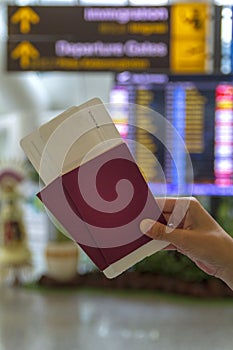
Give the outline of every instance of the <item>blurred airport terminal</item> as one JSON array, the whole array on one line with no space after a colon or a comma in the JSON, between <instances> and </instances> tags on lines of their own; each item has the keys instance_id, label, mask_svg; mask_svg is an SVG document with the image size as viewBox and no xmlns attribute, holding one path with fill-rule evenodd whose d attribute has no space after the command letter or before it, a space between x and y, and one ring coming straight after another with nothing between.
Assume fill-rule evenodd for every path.
<instances>
[{"instance_id":1,"label":"blurred airport terminal","mask_svg":"<svg viewBox=\"0 0 233 350\"><path fill-rule=\"evenodd\" d=\"M66 159L75 155L84 144L81 131L70 127L70 138L81 133L80 141L72 150L72 142L61 169L54 169L60 154L69 137L63 130L41 129L28 143L28 159L19 143L23 138L65 111L62 121L78 112L76 107L98 97L111 117L123 141L115 141L119 148L126 142L142 173L154 197L195 196L228 234L233 235L233 0L188 1L156 0L0 0L0 350L82 350L99 349L220 350L233 350L233 293L228 286L218 279L206 274L185 256L175 251L142 250L144 236L135 248L142 259L132 253L134 238L130 237L121 250L115 243L111 247L88 244L83 238L85 232L93 233L95 220L90 213L92 228L72 221L76 208L73 203L71 177L74 165L66 168ZM59 209L49 212L35 194L60 177L68 179L66 200L74 205L71 215L62 206L56 189L49 201ZM118 227L119 233L123 224L115 227L114 214L122 208L114 204L116 196L124 195L118 182L113 195L108 186L116 183L117 174L112 181L104 182L103 201L94 213L100 213L106 207L104 230ZM111 280L106 277L112 267L118 267L128 266L126 271ZM106 141L107 129L100 129L93 115L89 112L101 140ZM48 143L55 152L51 158L43 156L43 146ZM78 201L76 214L85 219L86 207ZM123 183L130 174L123 162L115 171L125 175ZM94 176L90 171L85 179L89 193L93 192L91 182ZM95 109L101 120L104 113L102 109ZM94 144L96 136L90 136L90 145ZM79 246L74 242L80 236ZM57 136L60 140L53 148Z\"/></svg>"}]
</instances>

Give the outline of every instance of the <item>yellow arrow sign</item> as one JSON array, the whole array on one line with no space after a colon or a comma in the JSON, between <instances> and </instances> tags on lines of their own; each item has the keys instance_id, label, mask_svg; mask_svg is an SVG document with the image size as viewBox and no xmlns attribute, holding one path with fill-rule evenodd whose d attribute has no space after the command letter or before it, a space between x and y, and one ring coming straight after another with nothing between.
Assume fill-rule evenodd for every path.
<instances>
[{"instance_id":1,"label":"yellow arrow sign","mask_svg":"<svg viewBox=\"0 0 233 350\"><path fill-rule=\"evenodd\" d=\"M35 24L39 23L40 19L36 12L29 7L22 7L14 13L11 17L11 23L14 24L19 24L21 33L26 34L30 32L31 28L31 24Z\"/></svg>"},{"instance_id":2,"label":"yellow arrow sign","mask_svg":"<svg viewBox=\"0 0 233 350\"><path fill-rule=\"evenodd\" d=\"M35 59L41 56L40 55L39 51L29 42L27 41L22 41L22 42L15 47L15 48L11 53L11 55L12 59L16 60L19 59L20 61L20 65L23 69L27 68L30 64L31 59Z\"/></svg>"}]
</instances>

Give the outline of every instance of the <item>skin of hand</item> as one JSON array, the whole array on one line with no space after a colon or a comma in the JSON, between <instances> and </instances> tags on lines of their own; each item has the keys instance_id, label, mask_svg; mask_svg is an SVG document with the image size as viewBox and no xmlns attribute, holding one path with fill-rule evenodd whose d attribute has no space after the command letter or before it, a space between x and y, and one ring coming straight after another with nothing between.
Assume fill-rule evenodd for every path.
<instances>
[{"instance_id":1,"label":"skin of hand","mask_svg":"<svg viewBox=\"0 0 233 350\"><path fill-rule=\"evenodd\" d=\"M176 250L185 255L195 262L197 266L207 273L221 279L233 290L233 238L225 232L221 226L215 221L196 199L192 198L160 198L156 200L160 208L168 223L168 226L162 224L151 219L146 219L141 222L140 227L142 232L151 238L168 242L167 250ZM175 222L175 225L169 224Z\"/></svg>"}]
</instances>

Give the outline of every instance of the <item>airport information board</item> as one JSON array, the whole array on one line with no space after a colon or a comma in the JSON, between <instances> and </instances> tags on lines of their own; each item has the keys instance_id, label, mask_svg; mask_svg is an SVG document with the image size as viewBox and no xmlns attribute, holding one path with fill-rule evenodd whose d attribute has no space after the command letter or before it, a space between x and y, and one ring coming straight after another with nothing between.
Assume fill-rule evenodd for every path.
<instances>
[{"instance_id":1,"label":"airport information board","mask_svg":"<svg viewBox=\"0 0 233 350\"><path fill-rule=\"evenodd\" d=\"M14 71L126 71L148 71L178 73L207 73L210 69L209 63L210 51L209 45L211 32L210 28L211 18L211 8L209 4L196 3L167 6L141 7L96 7L68 6L8 6L7 71Z\"/></svg>"},{"instance_id":2,"label":"airport information board","mask_svg":"<svg viewBox=\"0 0 233 350\"><path fill-rule=\"evenodd\" d=\"M121 72L116 75L116 83L110 94L110 102L118 102L122 109L117 115L125 116L116 122L120 125L119 132L123 131L123 138L136 141L132 151L148 182L153 183L154 193L163 195L165 185L167 195L177 195L182 184L182 194L188 195L190 186L189 173L184 150L179 149L173 134L163 125L159 124L160 120L155 113L151 113L151 109L157 112L168 120L175 128L184 141L193 165L193 179L192 194L197 195L233 195L233 84L231 76L216 75L176 75L165 75L159 74ZM126 109L126 105L132 106L145 106L146 110L137 108L131 112L132 108ZM168 145L175 150L172 158L168 149ZM161 143L160 138L166 141ZM138 127L133 128L134 124Z\"/></svg>"}]
</instances>

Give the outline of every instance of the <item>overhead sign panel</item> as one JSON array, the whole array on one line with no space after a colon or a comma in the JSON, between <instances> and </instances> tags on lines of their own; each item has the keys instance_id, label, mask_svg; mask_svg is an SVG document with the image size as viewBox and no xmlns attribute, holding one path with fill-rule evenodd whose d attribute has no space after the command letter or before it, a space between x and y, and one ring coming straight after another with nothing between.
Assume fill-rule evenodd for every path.
<instances>
[{"instance_id":1,"label":"overhead sign panel","mask_svg":"<svg viewBox=\"0 0 233 350\"><path fill-rule=\"evenodd\" d=\"M206 68L206 41L207 30L203 29L198 37L190 41L193 31L191 26L187 24L188 28L180 27L177 23L178 8L171 13L172 7L168 6L146 7L112 7L48 6L8 6L8 51L7 70L12 71L23 71L27 70L44 71L60 70L65 71L120 71L124 70L135 71L143 71L148 70L158 72L178 72L186 60L189 64L187 71L191 72L194 66L195 72L204 73ZM185 31L189 41L189 52L187 53L183 46L179 44L179 35ZM207 5L198 4L189 8L191 16L195 16L195 10L201 12ZM171 40L171 22L174 28L175 33ZM208 20L205 10L201 20ZM201 50L201 54L194 52L194 48ZM176 39L176 43L172 44L173 37ZM198 61L193 57L199 54ZM169 50L172 46L172 56ZM189 20L195 21L194 17ZM198 47L194 46L198 42Z\"/></svg>"},{"instance_id":2,"label":"overhead sign panel","mask_svg":"<svg viewBox=\"0 0 233 350\"><path fill-rule=\"evenodd\" d=\"M186 3L184 4L174 4L172 8L171 18L172 22L171 45L171 69L177 73L187 73L191 71L194 73L205 73L208 69L208 60L207 58L210 50L209 45L209 41L211 8L208 4L198 3L200 4L190 3Z\"/></svg>"},{"instance_id":3,"label":"overhead sign panel","mask_svg":"<svg viewBox=\"0 0 233 350\"><path fill-rule=\"evenodd\" d=\"M77 6L73 7L69 6L42 6L26 7L8 6L8 35L24 34L50 36L64 36L77 37L84 36L93 39L93 35L97 36L99 34L114 37L118 35L129 34L136 35L150 35L162 33L163 34L168 31L168 26L170 7L85 7Z\"/></svg>"},{"instance_id":4,"label":"overhead sign panel","mask_svg":"<svg viewBox=\"0 0 233 350\"><path fill-rule=\"evenodd\" d=\"M135 70L139 71L147 69L166 70L169 65L170 7L99 7L41 6L27 7L8 6L8 70L13 71L29 70L48 71L54 70L107 71Z\"/></svg>"}]
</instances>

